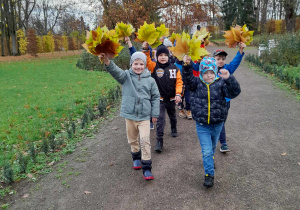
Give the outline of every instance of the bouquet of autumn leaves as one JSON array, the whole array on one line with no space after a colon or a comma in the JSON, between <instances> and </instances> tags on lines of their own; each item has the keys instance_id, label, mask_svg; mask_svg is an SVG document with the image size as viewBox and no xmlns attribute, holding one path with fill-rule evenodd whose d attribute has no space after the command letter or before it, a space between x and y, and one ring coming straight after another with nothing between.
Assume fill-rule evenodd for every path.
<instances>
[{"instance_id":1,"label":"bouquet of autumn leaves","mask_svg":"<svg viewBox=\"0 0 300 210\"><path fill-rule=\"evenodd\" d=\"M183 31L182 35L176 35L176 46L170 48L170 49L175 57L176 56L179 61L182 61L184 56L186 55L190 56L193 61L197 60L207 55L209 55L209 52L204 48L199 47L201 46L202 38L200 37L193 36L191 40L190 35L184 32Z\"/></svg>"},{"instance_id":2,"label":"bouquet of autumn leaves","mask_svg":"<svg viewBox=\"0 0 300 210\"><path fill-rule=\"evenodd\" d=\"M85 44L81 45L90 53L97 56L101 54L101 53L105 53L108 58L113 58L117 56L123 48L119 42L119 40L123 40L125 36L130 36L133 31L134 33L134 31L133 27L129 24L125 24L123 22L116 24L115 30L108 30L106 26L100 28L99 26L96 30L87 31Z\"/></svg>"},{"instance_id":3,"label":"bouquet of autumn leaves","mask_svg":"<svg viewBox=\"0 0 300 210\"><path fill-rule=\"evenodd\" d=\"M227 44L229 48L233 48L237 46L237 43L242 42L244 42L248 46L253 39L253 35L254 31L249 31L245 23L245 25L242 27L238 25L237 25L233 28L232 26L231 29L227 31L226 30L224 35L225 39L226 37L225 44Z\"/></svg>"},{"instance_id":4,"label":"bouquet of autumn leaves","mask_svg":"<svg viewBox=\"0 0 300 210\"><path fill-rule=\"evenodd\" d=\"M161 24L159 27L155 28L155 23L149 24L148 25L145 21L144 24L144 25L139 28L138 31L137 35L137 39L136 41L144 42L145 41L153 48L155 48L162 44L159 40L159 38L169 36L169 29L165 27L165 24Z\"/></svg>"}]
</instances>

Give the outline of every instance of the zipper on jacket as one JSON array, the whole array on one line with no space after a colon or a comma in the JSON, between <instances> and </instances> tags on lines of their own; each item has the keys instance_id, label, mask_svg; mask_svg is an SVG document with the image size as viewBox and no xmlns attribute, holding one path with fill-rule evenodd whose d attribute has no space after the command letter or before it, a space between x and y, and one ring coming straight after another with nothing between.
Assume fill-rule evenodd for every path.
<instances>
[{"instance_id":1,"label":"zipper on jacket","mask_svg":"<svg viewBox=\"0 0 300 210\"><path fill-rule=\"evenodd\" d=\"M210 124L210 89L208 84L205 85L207 85L208 97L208 124Z\"/></svg>"}]
</instances>

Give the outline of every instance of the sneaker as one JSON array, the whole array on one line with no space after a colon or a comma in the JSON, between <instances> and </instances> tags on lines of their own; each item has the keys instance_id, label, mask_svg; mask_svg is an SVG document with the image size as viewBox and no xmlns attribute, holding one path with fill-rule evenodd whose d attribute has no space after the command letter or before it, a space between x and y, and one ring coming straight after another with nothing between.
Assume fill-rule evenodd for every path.
<instances>
[{"instance_id":1,"label":"sneaker","mask_svg":"<svg viewBox=\"0 0 300 210\"><path fill-rule=\"evenodd\" d=\"M141 161L142 160L134 160L133 163L133 169L138 170L142 168Z\"/></svg>"},{"instance_id":2,"label":"sneaker","mask_svg":"<svg viewBox=\"0 0 300 210\"><path fill-rule=\"evenodd\" d=\"M189 109L186 113L187 119L190 119L188 120L192 119L192 115L190 110Z\"/></svg>"},{"instance_id":3,"label":"sneaker","mask_svg":"<svg viewBox=\"0 0 300 210\"><path fill-rule=\"evenodd\" d=\"M203 186L207 187L208 188L213 187L214 183L214 176L210 175L211 174L206 174L205 176L205 180Z\"/></svg>"},{"instance_id":4,"label":"sneaker","mask_svg":"<svg viewBox=\"0 0 300 210\"><path fill-rule=\"evenodd\" d=\"M143 178L146 180L153 180L154 178L150 170L147 170L143 172Z\"/></svg>"},{"instance_id":5,"label":"sneaker","mask_svg":"<svg viewBox=\"0 0 300 210\"><path fill-rule=\"evenodd\" d=\"M187 116L184 111L185 110L180 110L179 113L179 117L182 118L186 118Z\"/></svg>"},{"instance_id":6,"label":"sneaker","mask_svg":"<svg viewBox=\"0 0 300 210\"><path fill-rule=\"evenodd\" d=\"M150 130L154 130L154 124L150 122Z\"/></svg>"},{"instance_id":7,"label":"sneaker","mask_svg":"<svg viewBox=\"0 0 300 210\"><path fill-rule=\"evenodd\" d=\"M175 128L171 128L171 136L175 138L176 137L178 137L177 129Z\"/></svg>"},{"instance_id":8,"label":"sneaker","mask_svg":"<svg viewBox=\"0 0 300 210\"><path fill-rule=\"evenodd\" d=\"M227 144L221 144L220 151L221 152L225 153L226 152L230 152L229 148L228 148Z\"/></svg>"}]
</instances>

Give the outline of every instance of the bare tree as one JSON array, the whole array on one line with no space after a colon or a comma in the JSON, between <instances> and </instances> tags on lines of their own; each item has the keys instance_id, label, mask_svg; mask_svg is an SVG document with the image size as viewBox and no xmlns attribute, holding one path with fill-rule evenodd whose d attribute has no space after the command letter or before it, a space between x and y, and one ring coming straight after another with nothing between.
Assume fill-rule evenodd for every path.
<instances>
[{"instance_id":1,"label":"bare tree","mask_svg":"<svg viewBox=\"0 0 300 210\"><path fill-rule=\"evenodd\" d=\"M295 29L296 15L296 10L297 4L296 6L297 0L285 0L284 3L285 15L286 27L287 31L293 31Z\"/></svg>"}]
</instances>

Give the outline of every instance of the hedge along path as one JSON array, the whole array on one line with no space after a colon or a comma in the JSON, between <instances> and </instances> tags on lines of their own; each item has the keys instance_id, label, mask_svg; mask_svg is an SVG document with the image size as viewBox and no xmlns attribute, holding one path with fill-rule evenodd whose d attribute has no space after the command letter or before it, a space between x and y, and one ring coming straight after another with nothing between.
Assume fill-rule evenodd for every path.
<instances>
[{"instance_id":1,"label":"hedge along path","mask_svg":"<svg viewBox=\"0 0 300 210\"><path fill-rule=\"evenodd\" d=\"M40 53L36 54L39 55L36 57L32 56L29 54L27 54L19 56L8 56L0 57L0 62L6 62L21 61L37 59L55 59L63 57L76 55L80 55L82 54L82 50L75 50L73 51L58 51L46 53Z\"/></svg>"},{"instance_id":2,"label":"hedge along path","mask_svg":"<svg viewBox=\"0 0 300 210\"><path fill-rule=\"evenodd\" d=\"M173 139L170 135L170 124L166 123L164 143L164 151L160 154L152 153L154 181L146 182L142 177L142 172L133 170L130 149L127 142L125 128L125 120L117 115L114 119L105 121L94 138L82 141L78 150L64 159L65 169L56 164L56 172L51 173L36 182L18 190L10 202L12 209L206 209L299 209L299 193L300 189L299 176L300 169L299 163L300 104L290 94L279 89L266 77L261 76L242 63L234 74L241 86L242 92L237 98L231 101L231 106L226 124L228 142L231 152L224 155L219 152L219 144L215 155L216 165L215 186L208 190L202 187L204 175L200 148L195 129L195 123L191 120L182 119L178 117L178 137ZM238 50L223 48L229 53L228 62L232 59ZM151 134L151 144L155 146L155 129ZM257 50L245 48L246 53ZM85 162L75 161L79 157L83 158ZM208 47L209 52L219 48ZM69 172L75 174L68 176ZM26 194L30 195L23 199Z\"/></svg>"}]
</instances>

